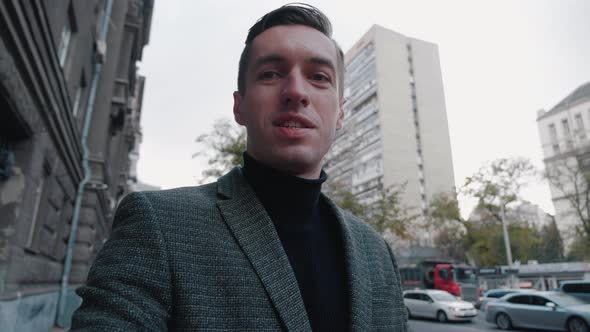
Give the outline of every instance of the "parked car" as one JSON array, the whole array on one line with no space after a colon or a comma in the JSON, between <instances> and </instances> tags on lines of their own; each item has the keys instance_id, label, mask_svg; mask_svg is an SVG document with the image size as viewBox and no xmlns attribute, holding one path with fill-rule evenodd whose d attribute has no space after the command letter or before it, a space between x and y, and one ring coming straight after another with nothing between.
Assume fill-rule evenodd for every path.
<instances>
[{"instance_id":1,"label":"parked car","mask_svg":"<svg viewBox=\"0 0 590 332\"><path fill-rule=\"evenodd\" d=\"M493 302L487 303L486 316L486 321L496 324L500 329L505 330L518 327L539 330L552 330L576 332L588 332L590 324L590 305L575 297L559 292L552 292L530 291L531 292L511 293Z\"/></svg>"},{"instance_id":2,"label":"parked car","mask_svg":"<svg viewBox=\"0 0 590 332\"><path fill-rule=\"evenodd\" d=\"M560 291L573 296L577 297L581 299L587 303L590 303L590 280L579 280L577 281L566 281L562 283L559 288Z\"/></svg>"},{"instance_id":3,"label":"parked car","mask_svg":"<svg viewBox=\"0 0 590 332\"><path fill-rule=\"evenodd\" d=\"M458 299L446 291L436 290L409 290L404 292L404 302L407 308L409 317L419 317L434 318L441 322L445 322L449 320L456 321L470 321L477 315L477 311L471 303Z\"/></svg>"},{"instance_id":4,"label":"parked car","mask_svg":"<svg viewBox=\"0 0 590 332\"><path fill-rule=\"evenodd\" d=\"M488 303L491 302L495 301L504 296L512 293L519 292L522 290L518 289L493 289L486 291L475 306L477 308L481 310L481 311L485 311L485 309Z\"/></svg>"}]
</instances>

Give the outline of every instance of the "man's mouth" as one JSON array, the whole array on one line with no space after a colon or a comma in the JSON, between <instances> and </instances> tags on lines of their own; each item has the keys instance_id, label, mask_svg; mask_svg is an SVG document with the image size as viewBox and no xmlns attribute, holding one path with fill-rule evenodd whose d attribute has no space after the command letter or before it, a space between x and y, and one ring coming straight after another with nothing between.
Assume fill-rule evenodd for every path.
<instances>
[{"instance_id":1,"label":"man's mouth","mask_svg":"<svg viewBox=\"0 0 590 332\"><path fill-rule=\"evenodd\" d=\"M305 125L299 122L295 121L287 121L279 124L280 127L293 128L310 128Z\"/></svg>"},{"instance_id":2,"label":"man's mouth","mask_svg":"<svg viewBox=\"0 0 590 332\"><path fill-rule=\"evenodd\" d=\"M286 114L279 117L274 120L273 123L275 126L285 128L305 129L309 129L314 128L313 123L301 116L300 116Z\"/></svg>"}]
</instances>

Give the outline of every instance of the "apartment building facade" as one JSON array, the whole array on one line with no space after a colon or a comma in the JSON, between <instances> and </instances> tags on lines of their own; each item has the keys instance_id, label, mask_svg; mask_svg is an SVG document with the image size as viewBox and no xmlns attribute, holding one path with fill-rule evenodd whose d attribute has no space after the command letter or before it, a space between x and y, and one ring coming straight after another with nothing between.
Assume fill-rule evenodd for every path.
<instances>
[{"instance_id":1,"label":"apartment building facade","mask_svg":"<svg viewBox=\"0 0 590 332\"><path fill-rule=\"evenodd\" d=\"M345 81L345 118L343 127L338 133L332 148L325 160L325 168L331 180L348 189L362 202L368 204L375 202L379 189L397 185L404 185L402 203L423 219L433 196L441 192L450 193L455 191L454 175L443 85L437 45L405 36L375 24L345 55L346 74ZM433 244L429 234L420 234L419 243L425 245Z\"/></svg>"}]
</instances>

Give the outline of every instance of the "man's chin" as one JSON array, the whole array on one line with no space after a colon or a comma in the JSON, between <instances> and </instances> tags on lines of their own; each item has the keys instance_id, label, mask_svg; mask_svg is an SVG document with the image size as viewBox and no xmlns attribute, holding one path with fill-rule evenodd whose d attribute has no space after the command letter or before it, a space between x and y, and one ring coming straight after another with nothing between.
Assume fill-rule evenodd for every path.
<instances>
[{"instance_id":1,"label":"man's chin","mask_svg":"<svg viewBox=\"0 0 590 332\"><path fill-rule=\"evenodd\" d=\"M276 169L289 174L302 177L318 177L321 169L321 158L319 161L311 154L304 151L281 151L283 152L272 157L272 165L268 165Z\"/></svg>"}]
</instances>

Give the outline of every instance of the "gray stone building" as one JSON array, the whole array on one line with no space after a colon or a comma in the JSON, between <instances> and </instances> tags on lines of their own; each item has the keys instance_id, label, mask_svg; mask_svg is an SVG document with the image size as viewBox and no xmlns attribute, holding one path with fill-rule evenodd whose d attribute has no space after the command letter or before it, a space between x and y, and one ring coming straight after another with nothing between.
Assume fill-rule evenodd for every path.
<instances>
[{"instance_id":1,"label":"gray stone building","mask_svg":"<svg viewBox=\"0 0 590 332\"><path fill-rule=\"evenodd\" d=\"M145 79L137 74L136 62L141 59L143 47L148 43L154 0L7 0L0 2L0 331L48 331L57 320L62 327L68 325L71 312L79 302L72 290L85 281L90 264L109 232L116 203L130 190L130 152L136 148Z\"/></svg>"}]
</instances>

